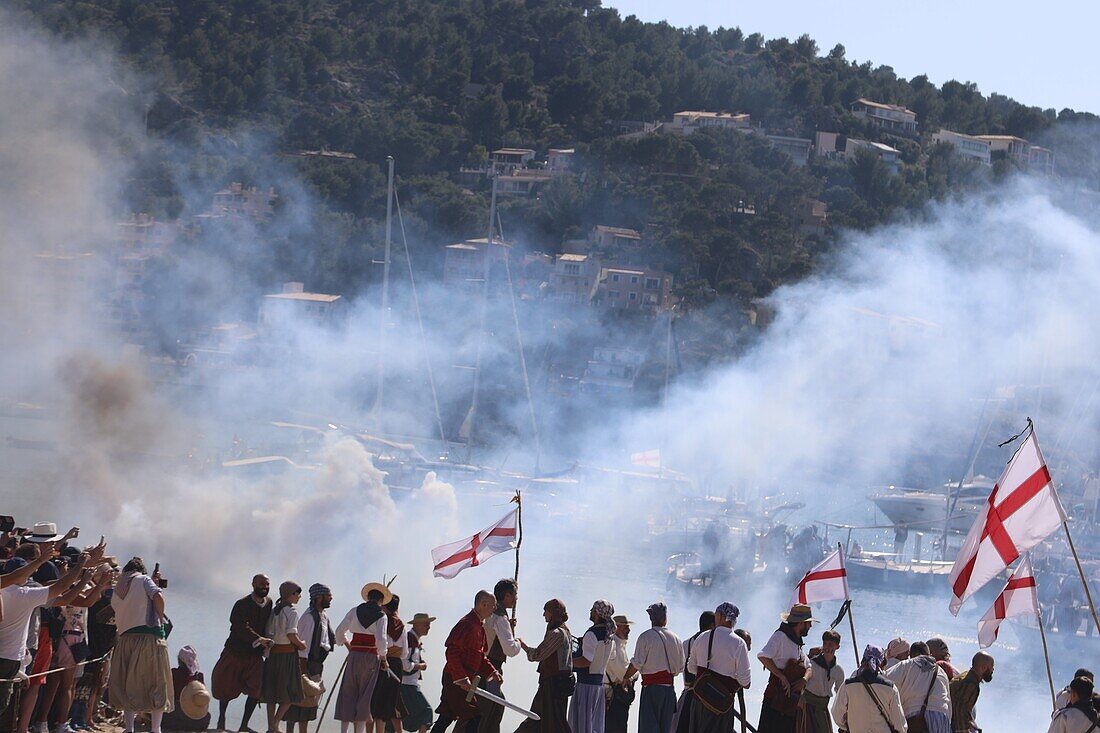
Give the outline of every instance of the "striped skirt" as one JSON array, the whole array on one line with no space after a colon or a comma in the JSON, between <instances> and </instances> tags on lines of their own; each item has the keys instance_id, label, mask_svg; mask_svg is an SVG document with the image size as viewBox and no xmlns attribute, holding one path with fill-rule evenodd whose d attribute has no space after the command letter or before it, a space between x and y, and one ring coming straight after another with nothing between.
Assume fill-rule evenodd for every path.
<instances>
[{"instance_id":1,"label":"striped skirt","mask_svg":"<svg viewBox=\"0 0 1100 733\"><path fill-rule=\"evenodd\" d=\"M606 701L603 684L578 684L577 684L569 706L568 721L572 733L605 733L605 723Z\"/></svg>"},{"instance_id":2,"label":"striped skirt","mask_svg":"<svg viewBox=\"0 0 1100 733\"><path fill-rule=\"evenodd\" d=\"M376 653L351 650L348 654L346 667L335 705L335 719L344 722L373 722L371 711L371 702L380 669L380 660Z\"/></svg>"}]
</instances>

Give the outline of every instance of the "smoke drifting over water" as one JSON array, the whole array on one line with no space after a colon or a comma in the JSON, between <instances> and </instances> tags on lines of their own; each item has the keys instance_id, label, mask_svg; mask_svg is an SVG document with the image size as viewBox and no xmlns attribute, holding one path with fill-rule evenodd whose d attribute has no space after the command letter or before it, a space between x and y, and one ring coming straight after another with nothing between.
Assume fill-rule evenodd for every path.
<instances>
[{"instance_id":1,"label":"smoke drifting over water","mask_svg":"<svg viewBox=\"0 0 1100 733\"><path fill-rule=\"evenodd\" d=\"M979 197L937 207L925 220L849 236L828 269L806 281L779 289L770 299L778 316L759 346L737 364L676 393L672 408L639 425L638 434L664 430L673 461L685 464L718 456L723 472L746 485L809 481L842 488L897 481L907 470L934 484L965 470L966 450L985 399L992 400L987 417L999 414L995 431L1018 428L1028 414L1035 419L1046 446L1064 451L1050 457L1056 470L1091 471L1096 420L1079 404L1096 386L1098 348L1093 314L1100 303L1100 237L1090 223L1058 203L1052 190L1022 179ZM977 467L996 474L1005 459L997 454ZM923 458L929 466L911 465L914 458Z\"/></svg>"},{"instance_id":2,"label":"smoke drifting over water","mask_svg":"<svg viewBox=\"0 0 1100 733\"><path fill-rule=\"evenodd\" d=\"M41 401L49 420L20 420L18 429L57 446L57 453L32 454L2 447L8 514L92 525L86 535L107 533L117 554L141 552L161 561L178 586L178 602L195 614L177 616L177 632L196 637L208 669L213 664L229 603L258 568L305 584L322 579L336 590L338 614L357 597L360 583L397 573L400 593L447 624L465 609L475 589L511 572L508 558L478 576L468 572L448 585L432 580L427 550L486 525L505 512L506 491L463 494L431 473L408 497L395 494L361 442L333 430L312 448L309 463L272 478L253 480L192 471L183 457L224 451L232 435L295 410L365 423L372 390L362 387L379 316L371 293L352 306L347 323L325 334L296 328L297 345L310 356L282 371L224 372L198 396L179 397L157 389L147 362L125 348L98 311L95 283L105 274L60 280L44 274L41 254L77 259L111 237L113 223L123 215L118 194L129 150L141 148L141 100L126 91L109 55L19 32L0 15L0 149L0 337L0 404ZM769 301L777 316L754 349L737 363L673 388L667 407L629 412L570 436L595 464L660 445L666 465L684 471L713 493L788 493L809 502L804 518L850 519L862 512L866 485L910 477L933 484L958 475L985 400L997 431L1034 416L1058 480L1079 481L1081 472L1095 473L1093 398L1100 375L1095 314L1100 311L1100 232L1079 203L1053 188L1020 179L970 199L939 206L920 220L848 237L821 274L777 291ZM540 637L536 608L550 595L567 599L578 631L592 598L607 595L632 616L664 591L661 569L636 553L638 524L664 497L615 494L609 487L530 492L521 619L529 642ZM424 400L422 361L472 363L471 344L454 342L455 324L473 323L477 309L427 286L424 301L443 315L429 318L426 350L414 320L394 312L387 360L398 390L385 420L400 430L434 432L431 411L406 403L410 392ZM723 594L740 604L759 647L789 593L784 589L749 599L725 587L705 598L673 601L674 629L688 634L699 609ZM862 619L881 642L898 632L929 634L959 624L947 618L945 602L922 606L929 617L898 618L895 596ZM541 413L548 453L563 455L568 416ZM509 693L527 699L532 674L514 664ZM1031 682L1009 712L1040 699L1044 691ZM977 467L995 473L1007 455L989 450ZM430 659L439 664L445 625L430 640ZM534 458L512 445L508 461L529 466ZM530 337L537 344L552 343L552 328ZM468 378L450 373L439 378L443 388ZM270 184L301 191L299 182L281 179ZM490 348L486 361L510 356ZM228 315L214 309L210 324Z\"/></svg>"}]
</instances>

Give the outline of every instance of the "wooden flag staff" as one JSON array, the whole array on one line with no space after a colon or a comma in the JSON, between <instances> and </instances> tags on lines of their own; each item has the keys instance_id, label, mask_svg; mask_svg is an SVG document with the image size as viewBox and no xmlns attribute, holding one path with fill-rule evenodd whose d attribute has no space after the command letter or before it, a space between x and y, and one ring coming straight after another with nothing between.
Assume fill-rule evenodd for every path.
<instances>
[{"instance_id":1,"label":"wooden flag staff","mask_svg":"<svg viewBox=\"0 0 1100 733\"><path fill-rule=\"evenodd\" d=\"M849 621L855 658L856 667L858 668L861 663L860 653L856 637L851 599L849 597L847 613ZM838 542L837 545L841 553L842 563L844 555L844 549L842 544Z\"/></svg>"},{"instance_id":2,"label":"wooden flag staff","mask_svg":"<svg viewBox=\"0 0 1100 733\"><path fill-rule=\"evenodd\" d=\"M511 501L517 504L517 539L515 551L515 571L513 579L515 581L518 595L518 584L520 568L520 550L523 538L522 517L522 498L521 491L517 490ZM516 607L518 603L513 605L511 612L511 616L513 623L513 627L516 619Z\"/></svg>"},{"instance_id":3,"label":"wooden flag staff","mask_svg":"<svg viewBox=\"0 0 1100 733\"><path fill-rule=\"evenodd\" d=\"M1046 667L1047 676L1053 711L1057 711L1056 699L1048 649L1043 620L1042 615L1042 607L1040 603L1038 610L1037 618L1040 632Z\"/></svg>"},{"instance_id":4,"label":"wooden flag staff","mask_svg":"<svg viewBox=\"0 0 1100 733\"><path fill-rule=\"evenodd\" d=\"M1065 532L1068 544L1074 559L1081 580L1092 617L1097 629L1100 630L1100 619L1097 615L1097 611L1077 552L1071 536L1067 521L1062 524Z\"/></svg>"}]
</instances>

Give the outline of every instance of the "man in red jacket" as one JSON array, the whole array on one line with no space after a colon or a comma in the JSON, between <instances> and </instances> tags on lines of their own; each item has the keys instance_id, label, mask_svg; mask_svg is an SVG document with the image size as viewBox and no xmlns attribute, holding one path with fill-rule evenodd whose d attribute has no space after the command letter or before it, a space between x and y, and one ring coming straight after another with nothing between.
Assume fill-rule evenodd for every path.
<instances>
[{"instance_id":1,"label":"man in red jacket","mask_svg":"<svg viewBox=\"0 0 1100 733\"><path fill-rule=\"evenodd\" d=\"M491 681L500 681L500 674L488 658L484 622L493 612L496 607L496 597L491 593L482 589L475 596L473 609L454 626L445 642L446 652L446 662L442 675L443 687L441 703L437 709L439 716L430 733L443 733L455 721L466 721L474 719L479 715L476 703L466 701L466 695L473 685L472 678L478 676Z\"/></svg>"}]
</instances>

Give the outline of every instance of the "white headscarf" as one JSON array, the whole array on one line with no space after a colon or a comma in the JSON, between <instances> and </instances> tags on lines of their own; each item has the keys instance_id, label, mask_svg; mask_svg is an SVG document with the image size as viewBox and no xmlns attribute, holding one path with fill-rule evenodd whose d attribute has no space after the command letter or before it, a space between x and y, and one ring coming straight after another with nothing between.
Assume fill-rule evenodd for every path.
<instances>
[{"instance_id":1,"label":"white headscarf","mask_svg":"<svg viewBox=\"0 0 1100 733\"><path fill-rule=\"evenodd\" d=\"M185 667L191 675L197 675L200 671L197 659L197 654L194 648L190 645L186 645L179 650L178 657L181 666Z\"/></svg>"}]
</instances>

